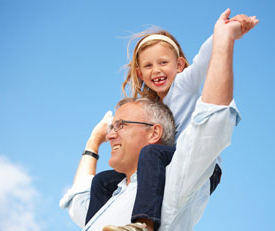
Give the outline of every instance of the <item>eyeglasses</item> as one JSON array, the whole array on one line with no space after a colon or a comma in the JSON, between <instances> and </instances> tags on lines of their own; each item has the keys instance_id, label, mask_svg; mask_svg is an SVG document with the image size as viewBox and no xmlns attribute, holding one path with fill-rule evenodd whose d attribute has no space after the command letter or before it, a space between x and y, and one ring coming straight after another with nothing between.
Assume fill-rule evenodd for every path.
<instances>
[{"instance_id":1,"label":"eyeglasses","mask_svg":"<svg viewBox=\"0 0 275 231\"><path fill-rule=\"evenodd\" d=\"M136 124L140 124L148 126L154 126L154 124L147 123L145 122L129 121L124 120L120 119L120 120L115 121L113 125L112 123L109 127L108 132L109 133L113 128L115 132L116 132L122 129L124 124L129 123Z\"/></svg>"}]
</instances>

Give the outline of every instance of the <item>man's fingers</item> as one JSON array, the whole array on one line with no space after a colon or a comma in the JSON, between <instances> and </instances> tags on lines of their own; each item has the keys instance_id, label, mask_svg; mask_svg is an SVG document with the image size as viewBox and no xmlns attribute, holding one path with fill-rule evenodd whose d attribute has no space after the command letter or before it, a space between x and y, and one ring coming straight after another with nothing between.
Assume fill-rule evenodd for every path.
<instances>
[{"instance_id":1,"label":"man's fingers","mask_svg":"<svg viewBox=\"0 0 275 231\"><path fill-rule=\"evenodd\" d=\"M259 23L259 19L256 19L256 16L254 20L253 19L254 25L255 26Z\"/></svg>"},{"instance_id":2,"label":"man's fingers","mask_svg":"<svg viewBox=\"0 0 275 231\"><path fill-rule=\"evenodd\" d=\"M246 23L246 16L244 15L239 14L241 15L237 15L231 18L230 21L236 21L240 23L241 27L242 34L244 34L246 30L247 24L246 26L247 21Z\"/></svg>"},{"instance_id":3,"label":"man's fingers","mask_svg":"<svg viewBox=\"0 0 275 231\"><path fill-rule=\"evenodd\" d=\"M113 120L112 111L108 111L104 116L102 120L102 122L106 124L107 126L111 126Z\"/></svg>"},{"instance_id":4,"label":"man's fingers","mask_svg":"<svg viewBox=\"0 0 275 231\"><path fill-rule=\"evenodd\" d=\"M248 19L245 25L245 28L243 32L243 34L247 33L249 31L257 25L259 21L254 15L253 17L249 17L249 21Z\"/></svg>"},{"instance_id":5,"label":"man's fingers","mask_svg":"<svg viewBox=\"0 0 275 231\"><path fill-rule=\"evenodd\" d=\"M108 124L108 122L112 117L112 111L108 111L108 113L107 111L103 118L103 121L107 122Z\"/></svg>"},{"instance_id":6,"label":"man's fingers","mask_svg":"<svg viewBox=\"0 0 275 231\"><path fill-rule=\"evenodd\" d=\"M259 21L260 20L256 19L256 16L254 16L250 17L242 14L238 15L237 15L230 19L230 21L236 21L240 23L241 25L242 34L245 34L246 33L254 27Z\"/></svg>"}]
</instances>

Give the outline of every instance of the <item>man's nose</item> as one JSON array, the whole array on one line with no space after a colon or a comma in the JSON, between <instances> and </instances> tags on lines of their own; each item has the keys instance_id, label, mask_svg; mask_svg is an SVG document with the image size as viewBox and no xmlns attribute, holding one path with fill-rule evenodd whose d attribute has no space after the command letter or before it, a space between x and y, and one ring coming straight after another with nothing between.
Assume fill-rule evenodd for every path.
<instances>
[{"instance_id":1,"label":"man's nose","mask_svg":"<svg viewBox=\"0 0 275 231\"><path fill-rule=\"evenodd\" d=\"M114 131L114 128L113 128L107 133L106 138L106 140L111 141L109 140L113 139L117 137L117 132Z\"/></svg>"}]
</instances>

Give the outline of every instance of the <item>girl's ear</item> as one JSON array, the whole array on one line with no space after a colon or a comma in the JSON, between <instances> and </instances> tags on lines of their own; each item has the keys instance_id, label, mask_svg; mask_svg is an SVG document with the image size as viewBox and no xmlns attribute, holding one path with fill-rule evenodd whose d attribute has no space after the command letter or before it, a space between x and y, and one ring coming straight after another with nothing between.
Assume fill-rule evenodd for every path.
<instances>
[{"instance_id":1,"label":"girl's ear","mask_svg":"<svg viewBox=\"0 0 275 231\"><path fill-rule=\"evenodd\" d=\"M178 60L177 71L178 73L182 72L186 64L186 62L184 58L183 57L179 57Z\"/></svg>"},{"instance_id":2,"label":"girl's ear","mask_svg":"<svg viewBox=\"0 0 275 231\"><path fill-rule=\"evenodd\" d=\"M136 71L136 73L138 77L142 80L143 80L143 77L141 72L139 68L137 66Z\"/></svg>"},{"instance_id":3,"label":"girl's ear","mask_svg":"<svg viewBox=\"0 0 275 231\"><path fill-rule=\"evenodd\" d=\"M163 134L163 127L159 124L154 124L156 125L152 126L152 132L150 133L149 142L150 144L154 144L159 143Z\"/></svg>"}]
</instances>

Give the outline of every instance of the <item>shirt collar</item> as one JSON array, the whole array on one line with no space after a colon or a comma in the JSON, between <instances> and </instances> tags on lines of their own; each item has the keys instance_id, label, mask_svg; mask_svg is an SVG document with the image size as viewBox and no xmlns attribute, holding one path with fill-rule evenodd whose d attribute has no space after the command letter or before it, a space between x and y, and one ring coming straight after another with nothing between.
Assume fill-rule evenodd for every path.
<instances>
[{"instance_id":1,"label":"shirt collar","mask_svg":"<svg viewBox=\"0 0 275 231\"><path fill-rule=\"evenodd\" d=\"M126 178L125 178L118 184L118 188L113 192L113 195L116 195L120 193L121 191L122 190L126 188L127 187ZM130 178L130 182L131 180L130 184L137 182L137 172L135 172Z\"/></svg>"}]
</instances>

